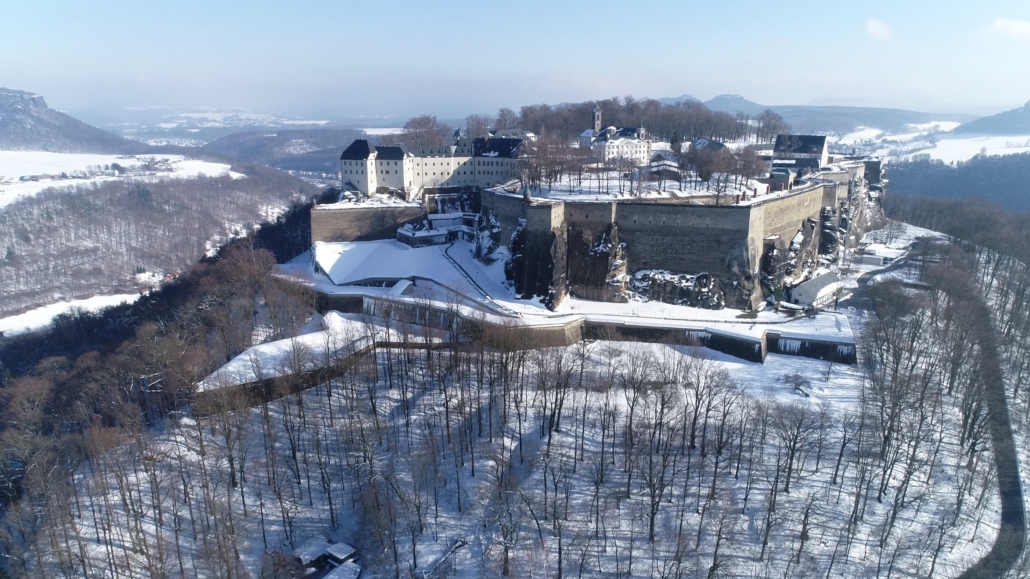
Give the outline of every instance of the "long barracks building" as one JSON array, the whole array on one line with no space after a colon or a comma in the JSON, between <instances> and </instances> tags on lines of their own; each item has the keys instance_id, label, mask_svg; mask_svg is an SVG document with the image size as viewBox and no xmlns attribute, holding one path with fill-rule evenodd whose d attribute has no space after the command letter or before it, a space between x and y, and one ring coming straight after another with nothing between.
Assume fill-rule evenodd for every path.
<instances>
[{"instance_id":1,"label":"long barracks building","mask_svg":"<svg viewBox=\"0 0 1030 579\"><path fill-rule=\"evenodd\" d=\"M518 159L523 153L523 140L515 138L476 138L460 137L451 146L431 147L374 146L364 139L355 140L342 154L340 160L340 178L345 185L349 184L362 193L392 190L401 191L408 201L417 198L423 189L466 186L491 187L503 184L518 176Z\"/></svg>"}]
</instances>

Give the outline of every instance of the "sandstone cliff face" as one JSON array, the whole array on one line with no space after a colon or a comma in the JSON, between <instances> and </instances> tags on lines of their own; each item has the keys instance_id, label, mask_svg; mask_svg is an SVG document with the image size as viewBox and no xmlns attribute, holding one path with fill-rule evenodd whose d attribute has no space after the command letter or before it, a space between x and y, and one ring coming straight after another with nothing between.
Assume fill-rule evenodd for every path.
<instances>
[{"instance_id":1,"label":"sandstone cliff face","mask_svg":"<svg viewBox=\"0 0 1030 579\"><path fill-rule=\"evenodd\" d=\"M77 120L61 112L50 109L42 96L26 92L0 88L0 150L30 150L60 152L130 154L145 152L149 148L145 144L127 140Z\"/></svg>"}]
</instances>

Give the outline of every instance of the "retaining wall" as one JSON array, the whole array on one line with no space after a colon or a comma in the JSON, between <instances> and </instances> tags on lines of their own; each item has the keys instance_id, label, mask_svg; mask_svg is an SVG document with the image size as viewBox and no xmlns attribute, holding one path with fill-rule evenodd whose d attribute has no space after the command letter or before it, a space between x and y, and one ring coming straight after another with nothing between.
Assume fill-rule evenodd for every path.
<instances>
[{"instance_id":1,"label":"retaining wall","mask_svg":"<svg viewBox=\"0 0 1030 579\"><path fill-rule=\"evenodd\" d=\"M381 239L396 239L397 229L406 223L423 217L425 211L418 206L349 207L334 205L320 205L313 208L311 214L311 241L335 242L376 240Z\"/></svg>"}]
</instances>

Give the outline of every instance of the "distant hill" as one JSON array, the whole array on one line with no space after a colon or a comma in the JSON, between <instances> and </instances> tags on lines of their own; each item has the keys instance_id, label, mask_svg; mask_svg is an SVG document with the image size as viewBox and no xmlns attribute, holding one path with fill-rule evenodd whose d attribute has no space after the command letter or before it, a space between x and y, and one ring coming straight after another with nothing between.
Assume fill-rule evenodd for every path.
<instances>
[{"instance_id":1,"label":"distant hill","mask_svg":"<svg viewBox=\"0 0 1030 579\"><path fill-rule=\"evenodd\" d=\"M678 104L684 102L688 102L692 101L697 102L701 102L700 100L690 95L685 94L677 97L670 97L655 99L660 103L664 105L671 105Z\"/></svg>"},{"instance_id":2,"label":"distant hill","mask_svg":"<svg viewBox=\"0 0 1030 579\"><path fill-rule=\"evenodd\" d=\"M82 122L58 111L49 108L42 96L22 91L0 88L0 150L36 150L56 152L130 154L145 152L149 147L144 144L122 138Z\"/></svg>"},{"instance_id":3,"label":"distant hill","mask_svg":"<svg viewBox=\"0 0 1030 579\"><path fill-rule=\"evenodd\" d=\"M339 170L342 150L340 147L331 147L275 159L269 162L269 166L285 171L297 171L335 173Z\"/></svg>"},{"instance_id":4,"label":"distant hill","mask_svg":"<svg viewBox=\"0 0 1030 579\"><path fill-rule=\"evenodd\" d=\"M734 114L738 112L742 112L751 116L756 116L770 107L750 101L739 95L724 94L715 97L703 103L711 110Z\"/></svg>"},{"instance_id":5,"label":"distant hill","mask_svg":"<svg viewBox=\"0 0 1030 579\"><path fill-rule=\"evenodd\" d=\"M953 131L957 133L991 134L996 135L1030 134L1030 102L1027 102L1023 107L1014 109L972 121L959 126Z\"/></svg>"},{"instance_id":6,"label":"distant hill","mask_svg":"<svg viewBox=\"0 0 1030 579\"><path fill-rule=\"evenodd\" d=\"M703 102L709 109L734 115L740 111L754 118L768 108L781 115L795 133L848 133L860 127L872 127L888 130L900 129L907 125L939 121L968 122L976 119L975 115L956 113L931 113L889 108L842 106L772 105L763 105L747 99L740 95L724 94ZM1026 122L1030 122L1029 114Z\"/></svg>"},{"instance_id":7,"label":"distant hill","mask_svg":"<svg viewBox=\"0 0 1030 579\"><path fill-rule=\"evenodd\" d=\"M311 153L330 149L336 151L337 159L340 152L355 139L364 136L363 131L354 129L327 128L303 130L282 130L271 133L267 130L234 133L206 144L201 150L211 152L254 163L277 166L278 162L295 157L310 158Z\"/></svg>"},{"instance_id":8,"label":"distant hill","mask_svg":"<svg viewBox=\"0 0 1030 579\"><path fill-rule=\"evenodd\" d=\"M843 106L774 106L769 108L780 114L796 133L848 133L860 127L872 127L890 131L903 129L905 125L944 121L967 122L977 118L973 115L956 113L929 113L899 109Z\"/></svg>"}]
</instances>

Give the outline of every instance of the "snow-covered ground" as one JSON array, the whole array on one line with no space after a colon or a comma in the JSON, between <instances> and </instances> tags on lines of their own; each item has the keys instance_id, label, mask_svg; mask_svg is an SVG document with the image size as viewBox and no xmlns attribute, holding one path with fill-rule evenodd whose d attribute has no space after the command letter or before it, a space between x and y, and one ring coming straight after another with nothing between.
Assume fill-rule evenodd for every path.
<instances>
[{"instance_id":1,"label":"snow-covered ground","mask_svg":"<svg viewBox=\"0 0 1030 579\"><path fill-rule=\"evenodd\" d=\"M368 344L365 325L358 315L329 311L322 320L322 329L291 338L255 345L239 355L198 384L198 391L202 391L278 377L288 374L325 367L340 356L348 355ZM304 352L299 357L297 352Z\"/></svg>"},{"instance_id":2,"label":"snow-covered ground","mask_svg":"<svg viewBox=\"0 0 1030 579\"><path fill-rule=\"evenodd\" d=\"M38 330L47 327L56 316L78 310L82 310L94 312L102 310L108 307L135 302L141 295L137 293L102 296L96 296L86 299L68 301L51 304L16 315L0 318L0 333L8 337Z\"/></svg>"},{"instance_id":3,"label":"snow-covered ground","mask_svg":"<svg viewBox=\"0 0 1030 579\"><path fill-rule=\"evenodd\" d=\"M346 208L355 208L389 206L400 206L421 207L420 201L406 201L395 195L380 193L373 193L369 195L365 195L354 191L341 191L339 198L335 203L326 203L321 205L321 207L330 207L335 209Z\"/></svg>"},{"instance_id":4,"label":"snow-covered ground","mask_svg":"<svg viewBox=\"0 0 1030 579\"><path fill-rule=\"evenodd\" d=\"M720 195L722 203L731 203L737 196L744 195L753 196L756 191L766 193L767 186L754 180L735 180L732 176L722 186L721 193L717 188L720 178L719 174L714 175L707 184L688 171L682 182L675 179L655 180L647 179L639 180L639 175L635 171L632 178L617 171L605 171L603 172L585 172L581 178L574 175L565 175L551 187L544 185L531 191L534 197L557 199L569 201L605 201L622 199L649 198L707 198Z\"/></svg>"},{"instance_id":5,"label":"snow-covered ground","mask_svg":"<svg viewBox=\"0 0 1030 579\"><path fill-rule=\"evenodd\" d=\"M855 250L849 250L844 260L845 265L842 269L841 276L845 288L852 289L858 286L858 278L864 275L871 275L871 281L881 281L892 277L906 281L917 281L909 268L902 268L892 272L887 272L877 275L873 275L877 271L886 269L893 263L907 256L916 241L923 238L941 239L946 238L945 234L897 221L890 221L885 228L868 232L863 237ZM884 263L863 263L863 255L884 259Z\"/></svg>"},{"instance_id":6,"label":"snow-covered ground","mask_svg":"<svg viewBox=\"0 0 1030 579\"><path fill-rule=\"evenodd\" d=\"M956 134L951 132L961 123L944 121L908 125L901 131L888 131L873 127L863 127L843 135L829 135L829 142L844 150L855 149L861 153L883 157L911 158L916 155L925 155L948 163L968 160L979 154L996 155L1018 154L1030 151L1030 135L997 136Z\"/></svg>"},{"instance_id":7,"label":"snow-covered ground","mask_svg":"<svg viewBox=\"0 0 1030 579\"><path fill-rule=\"evenodd\" d=\"M398 127L392 127L388 128L367 128L361 129L369 136L394 135L403 133L405 129Z\"/></svg>"},{"instance_id":8,"label":"snow-covered ground","mask_svg":"<svg viewBox=\"0 0 1030 579\"><path fill-rule=\"evenodd\" d=\"M875 127L861 127L849 133L828 136L828 142L846 146L853 146L865 149L877 146L885 142L897 143L909 141L920 138L924 139L933 134L949 133L962 123L946 121L934 121L932 122L906 125L902 130L890 131Z\"/></svg>"},{"instance_id":9,"label":"snow-covered ground","mask_svg":"<svg viewBox=\"0 0 1030 579\"><path fill-rule=\"evenodd\" d=\"M179 155L119 155L64 153L33 151L0 151L0 207L6 206L20 198L35 195L44 189L80 186L114 180L186 179L204 176L210 177L227 176L242 178L242 174L231 171L230 165L192 159ZM120 166L122 170L112 169L112 165Z\"/></svg>"}]
</instances>

